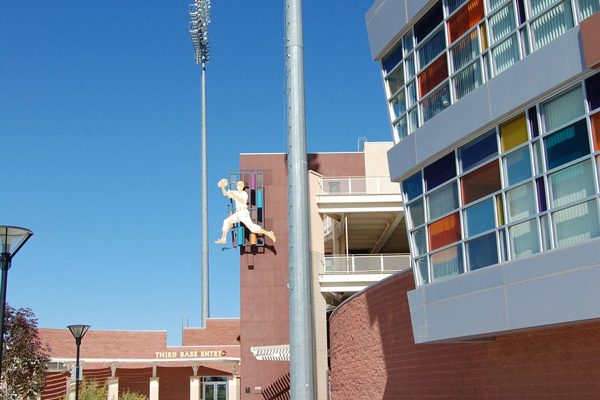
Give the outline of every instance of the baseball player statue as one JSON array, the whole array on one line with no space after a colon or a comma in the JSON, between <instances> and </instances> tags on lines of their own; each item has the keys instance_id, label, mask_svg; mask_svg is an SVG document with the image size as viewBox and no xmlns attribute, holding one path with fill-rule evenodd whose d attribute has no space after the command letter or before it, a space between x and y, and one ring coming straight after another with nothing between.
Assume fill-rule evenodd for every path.
<instances>
[{"instance_id":1,"label":"baseball player statue","mask_svg":"<svg viewBox=\"0 0 600 400\"><path fill-rule=\"evenodd\" d=\"M252 233L263 234L271 239L274 244L276 240L275 234L271 231L266 231L260 226L256 224L251 220L247 205L248 197L248 193L244 191L245 184L244 181L238 181L236 185L236 190L228 190L224 189L228 186L228 181L225 179L221 179L218 183L219 188L221 188L223 195L233 200L235 204L235 212L223 221L222 232L222 237L214 242L217 244L226 244L226 237L229 230L233 225L235 223L240 222L244 224Z\"/></svg>"}]
</instances>

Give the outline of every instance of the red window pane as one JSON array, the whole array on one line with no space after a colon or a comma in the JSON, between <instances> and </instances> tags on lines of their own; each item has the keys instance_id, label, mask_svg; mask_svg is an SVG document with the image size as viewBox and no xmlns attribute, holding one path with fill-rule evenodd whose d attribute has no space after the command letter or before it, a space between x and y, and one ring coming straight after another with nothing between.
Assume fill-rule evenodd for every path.
<instances>
[{"instance_id":1,"label":"red window pane","mask_svg":"<svg viewBox=\"0 0 600 400\"><path fill-rule=\"evenodd\" d=\"M591 118L591 122L594 141L594 148L596 151L600 150L600 113L595 113Z\"/></svg>"},{"instance_id":2,"label":"red window pane","mask_svg":"<svg viewBox=\"0 0 600 400\"><path fill-rule=\"evenodd\" d=\"M430 64L423 72L419 74L419 88L420 96L423 97L441 82L448 77L448 70L447 61L445 53L437 59Z\"/></svg>"},{"instance_id":3,"label":"red window pane","mask_svg":"<svg viewBox=\"0 0 600 400\"><path fill-rule=\"evenodd\" d=\"M462 187L463 204L467 204L478 199L483 197L500 189L501 184L500 179L498 160L495 160L472 172L466 175L461 179Z\"/></svg>"},{"instance_id":4,"label":"red window pane","mask_svg":"<svg viewBox=\"0 0 600 400\"><path fill-rule=\"evenodd\" d=\"M458 213L454 213L435 222L431 223L428 227L430 249L431 251L455 242L461 240L461 233L460 222Z\"/></svg>"},{"instance_id":5,"label":"red window pane","mask_svg":"<svg viewBox=\"0 0 600 400\"><path fill-rule=\"evenodd\" d=\"M448 26L451 43L479 22L483 18L484 14L483 4L482 0L472 0L462 8L448 20Z\"/></svg>"}]
</instances>

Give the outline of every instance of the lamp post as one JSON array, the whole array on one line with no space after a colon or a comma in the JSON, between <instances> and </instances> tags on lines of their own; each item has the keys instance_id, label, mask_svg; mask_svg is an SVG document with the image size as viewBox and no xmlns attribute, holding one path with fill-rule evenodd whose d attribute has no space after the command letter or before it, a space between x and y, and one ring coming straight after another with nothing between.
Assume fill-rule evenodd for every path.
<instances>
[{"instance_id":1,"label":"lamp post","mask_svg":"<svg viewBox=\"0 0 600 400\"><path fill-rule=\"evenodd\" d=\"M210 22L210 0L196 0L189 8L189 13L191 21L189 31L195 54L195 63L201 65L201 127L202 131L201 136L201 189L202 193L201 197L202 239L202 296L201 319L202 326L205 326L205 321L209 316L209 291L208 287L209 283L208 270L208 228L207 179L207 149L206 116L206 65L209 60L208 25Z\"/></svg>"},{"instance_id":2,"label":"lamp post","mask_svg":"<svg viewBox=\"0 0 600 400\"><path fill-rule=\"evenodd\" d=\"M6 296L7 278L7 273L11 266L12 259L33 234L30 230L23 228L11 226L0 226L0 261L2 273L1 275L0 296L0 310L1 314L0 323L0 380L1 378L1 371L4 340L4 332Z\"/></svg>"},{"instance_id":3,"label":"lamp post","mask_svg":"<svg viewBox=\"0 0 600 400\"><path fill-rule=\"evenodd\" d=\"M78 400L79 390L80 366L80 347L82 339L90 327L89 325L69 325L68 328L71 332L76 341L76 349L77 347L76 356L76 369L75 378L76 382L75 391L75 400Z\"/></svg>"}]
</instances>

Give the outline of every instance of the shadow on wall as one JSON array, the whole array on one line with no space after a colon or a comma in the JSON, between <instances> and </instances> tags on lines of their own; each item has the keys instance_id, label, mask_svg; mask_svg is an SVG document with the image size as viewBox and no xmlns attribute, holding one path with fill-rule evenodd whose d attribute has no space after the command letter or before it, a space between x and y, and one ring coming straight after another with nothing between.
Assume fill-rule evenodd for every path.
<instances>
[{"instance_id":1,"label":"shadow on wall","mask_svg":"<svg viewBox=\"0 0 600 400\"><path fill-rule=\"evenodd\" d=\"M288 371L277 379L273 383L263 390L263 398L266 400L290 400L290 372Z\"/></svg>"}]
</instances>

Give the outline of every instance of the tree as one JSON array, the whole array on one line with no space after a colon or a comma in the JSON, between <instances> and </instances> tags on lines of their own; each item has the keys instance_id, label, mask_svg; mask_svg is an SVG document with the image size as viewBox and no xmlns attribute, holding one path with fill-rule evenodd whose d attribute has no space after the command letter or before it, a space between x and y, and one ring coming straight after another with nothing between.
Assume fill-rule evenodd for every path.
<instances>
[{"instance_id":1,"label":"tree","mask_svg":"<svg viewBox=\"0 0 600 400\"><path fill-rule=\"evenodd\" d=\"M4 350L2 364L2 377L4 384L0 391L0 399L17 399L32 400L36 399L43 389L47 364L49 360L48 355L48 349L40 339L37 327L37 319L31 310L26 308L15 309L6 304L5 319Z\"/></svg>"}]
</instances>

